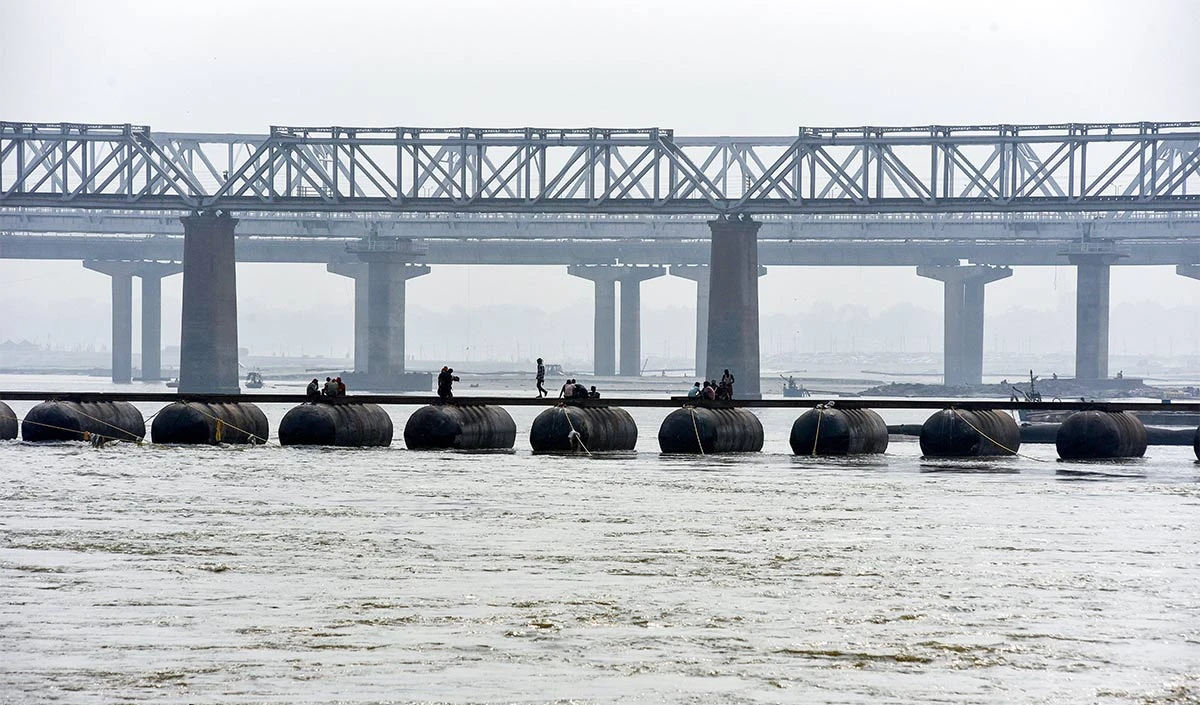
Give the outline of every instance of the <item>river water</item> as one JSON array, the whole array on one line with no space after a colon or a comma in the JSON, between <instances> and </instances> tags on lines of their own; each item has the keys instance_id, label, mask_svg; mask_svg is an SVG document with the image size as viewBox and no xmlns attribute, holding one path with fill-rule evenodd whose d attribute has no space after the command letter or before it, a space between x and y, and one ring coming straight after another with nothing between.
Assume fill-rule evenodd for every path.
<instances>
[{"instance_id":1,"label":"river water","mask_svg":"<svg viewBox=\"0 0 1200 705\"><path fill-rule=\"evenodd\" d=\"M254 448L0 443L0 703L1083 703L1176 704L1200 702L1200 472L1190 447L1153 447L1142 461L1079 464L1056 462L1053 446L1025 446L1023 457L975 462L923 461L916 442L894 439L886 455L867 460L815 460L792 457L786 440L795 411L759 410L768 438L763 453L721 457L672 457L659 454L655 435L667 409L631 409L641 431L637 452L605 457L532 456L526 435L537 408L513 407L519 442L511 454L405 451L399 438L410 408L394 407L397 444L387 449ZM286 407L264 404L274 430ZM892 423L919 421L922 413L884 417ZM11 404L20 416L33 404Z\"/></svg>"}]
</instances>

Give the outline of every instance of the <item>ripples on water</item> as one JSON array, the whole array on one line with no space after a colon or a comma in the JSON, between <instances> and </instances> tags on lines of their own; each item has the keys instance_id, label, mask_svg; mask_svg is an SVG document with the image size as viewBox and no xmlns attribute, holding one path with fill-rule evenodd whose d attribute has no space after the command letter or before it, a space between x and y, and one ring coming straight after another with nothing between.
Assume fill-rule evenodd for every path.
<instances>
[{"instance_id":1,"label":"ripples on water","mask_svg":"<svg viewBox=\"0 0 1200 705\"><path fill-rule=\"evenodd\" d=\"M397 447L371 450L54 445L0 444L0 702L327 703L337 702L576 703L1200 703L1200 471L1189 448L1152 448L1148 459L1123 463L1055 463L1053 446L1027 446L1025 459L922 462L916 442L894 441L883 458L828 460L793 458L786 443L794 412L763 410L768 443L762 454L731 457L667 457L657 453L656 432L665 410L632 410L642 432L637 452L608 457L532 456L526 437L536 408L513 408L520 433L515 453L411 452L399 447L406 409L395 408ZM266 406L274 429L287 408Z\"/></svg>"}]
</instances>

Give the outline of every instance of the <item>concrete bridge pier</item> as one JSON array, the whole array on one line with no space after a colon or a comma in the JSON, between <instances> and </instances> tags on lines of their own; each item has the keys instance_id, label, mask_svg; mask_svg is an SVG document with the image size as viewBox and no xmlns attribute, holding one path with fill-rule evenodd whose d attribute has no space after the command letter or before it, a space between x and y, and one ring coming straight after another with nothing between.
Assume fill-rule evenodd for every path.
<instances>
[{"instance_id":1,"label":"concrete bridge pier","mask_svg":"<svg viewBox=\"0 0 1200 705\"><path fill-rule=\"evenodd\" d=\"M737 398L752 399L761 398L759 344L758 256L757 233L761 225L745 215L723 216L709 222L711 237L710 264L710 295L708 311L708 334L706 360L706 378L719 380L725 369L729 369L736 379L735 394Z\"/></svg>"},{"instance_id":2,"label":"concrete bridge pier","mask_svg":"<svg viewBox=\"0 0 1200 705\"><path fill-rule=\"evenodd\" d=\"M1110 267L1119 260L1119 255L1084 253L1068 255L1068 259L1077 269L1076 324L1076 351L1075 378L1080 381L1096 381L1108 378L1110 296Z\"/></svg>"},{"instance_id":3,"label":"concrete bridge pier","mask_svg":"<svg viewBox=\"0 0 1200 705\"><path fill-rule=\"evenodd\" d=\"M616 372L615 346L616 306L615 283L620 275L620 267L612 265L568 265L568 274L592 281L595 288L594 319L594 358L593 373L597 376L613 376Z\"/></svg>"},{"instance_id":4,"label":"concrete bridge pier","mask_svg":"<svg viewBox=\"0 0 1200 705\"><path fill-rule=\"evenodd\" d=\"M662 266L628 267L620 267L618 277L620 284L620 334L619 375L624 376L640 377L642 368L640 348L640 282L662 276L666 273Z\"/></svg>"},{"instance_id":5,"label":"concrete bridge pier","mask_svg":"<svg viewBox=\"0 0 1200 705\"><path fill-rule=\"evenodd\" d=\"M161 332L162 323L161 282L163 278L181 273L184 267L178 263L142 262L133 271L141 280L141 381L158 381L163 379L161 364L161 351L162 347Z\"/></svg>"},{"instance_id":6,"label":"concrete bridge pier","mask_svg":"<svg viewBox=\"0 0 1200 705\"><path fill-rule=\"evenodd\" d=\"M234 231L238 221L227 211L199 211L181 218L184 230L183 288L179 393L239 393L236 275L234 248Z\"/></svg>"},{"instance_id":7,"label":"concrete bridge pier","mask_svg":"<svg viewBox=\"0 0 1200 705\"><path fill-rule=\"evenodd\" d=\"M710 278L708 265L701 264L697 265L671 265L669 271L670 275L697 282L696 325L695 354L695 376L707 379L707 373L708 316L710 293ZM764 276L767 272L767 267L759 266L759 277Z\"/></svg>"},{"instance_id":8,"label":"concrete bridge pier","mask_svg":"<svg viewBox=\"0 0 1200 705\"><path fill-rule=\"evenodd\" d=\"M354 370L359 373L367 373L368 324L367 319L369 286L368 281L368 265L364 262L327 263L327 272L354 279L354 341L353 358Z\"/></svg>"},{"instance_id":9,"label":"concrete bridge pier","mask_svg":"<svg viewBox=\"0 0 1200 705\"><path fill-rule=\"evenodd\" d=\"M1177 275L1200 280L1200 264L1179 264L1176 268Z\"/></svg>"},{"instance_id":10,"label":"concrete bridge pier","mask_svg":"<svg viewBox=\"0 0 1200 705\"><path fill-rule=\"evenodd\" d=\"M161 278L179 273L182 269L180 264L136 261L86 261L82 264L87 269L107 275L111 278L112 294L112 381L123 385L132 381L132 280L135 276L142 279L142 324L141 379L145 381L161 380Z\"/></svg>"},{"instance_id":11,"label":"concrete bridge pier","mask_svg":"<svg viewBox=\"0 0 1200 705\"><path fill-rule=\"evenodd\" d=\"M708 314L710 294L710 279L708 265L671 265L669 271L670 275L694 281L697 285L695 356L695 373L697 377L705 377L707 370L706 365L708 330Z\"/></svg>"},{"instance_id":12,"label":"concrete bridge pier","mask_svg":"<svg viewBox=\"0 0 1200 705\"><path fill-rule=\"evenodd\" d=\"M981 384L983 364L985 285L1012 276L1011 268L980 265L931 265L917 267L917 275L943 282L944 286L944 383L948 385Z\"/></svg>"},{"instance_id":13,"label":"concrete bridge pier","mask_svg":"<svg viewBox=\"0 0 1200 705\"><path fill-rule=\"evenodd\" d=\"M135 263L123 261L86 261L82 264L87 269L108 275L111 279L111 381L118 384L129 384L132 378L132 269Z\"/></svg>"},{"instance_id":14,"label":"concrete bridge pier","mask_svg":"<svg viewBox=\"0 0 1200 705\"><path fill-rule=\"evenodd\" d=\"M356 321L359 307L358 288L366 288L365 307L366 311L365 372L373 379L385 379L405 374L405 323L406 281L430 273L429 265L404 262L405 254L380 252L360 255L366 265L366 287L358 287L356 282ZM356 333L356 368L360 355L357 348L358 338Z\"/></svg>"}]
</instances>

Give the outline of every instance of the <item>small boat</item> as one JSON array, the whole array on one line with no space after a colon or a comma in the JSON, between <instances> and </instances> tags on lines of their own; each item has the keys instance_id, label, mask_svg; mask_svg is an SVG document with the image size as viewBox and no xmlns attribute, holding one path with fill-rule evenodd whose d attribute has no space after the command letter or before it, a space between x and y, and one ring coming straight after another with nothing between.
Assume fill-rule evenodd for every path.
<instances>
[{"instance_id":1,"label":"small boat","mask_svg":"<svg viewBox=\"0 0 1200 705\"><path fill-rule=\"evenodd\" d=\"M168 388L174 389L178 388L179 384L178 378L173 378L165 382L165 386Z\"/></svg>"},{"instance_id":2,"label":"small boat","mask_svg":"<svg viewBox=\"0 0 1200 705\"><path fill-rule=\"evenodd\" d=\"M785 381L782 392L784 397L810 397L811 393L802 385L797 385L793 377L789 376Z\"/></svg>"},{"instance_id":3,"label":"small boat","mask_svg":"<svg viewBox=\"0 0 1200 705\"><path fill-rule=\"evenodd\" d=\"M245 387L255 389L264 387L264 381L260 372L252 371L247 374Z\"/></svg>"}]
</instances>

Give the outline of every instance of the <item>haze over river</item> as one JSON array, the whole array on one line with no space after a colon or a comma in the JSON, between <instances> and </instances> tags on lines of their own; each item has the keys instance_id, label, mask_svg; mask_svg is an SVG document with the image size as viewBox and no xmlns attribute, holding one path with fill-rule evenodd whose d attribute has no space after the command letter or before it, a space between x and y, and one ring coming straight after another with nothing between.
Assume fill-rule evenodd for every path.
<instances>
[{"instance_id":1,"label":"haze over river","mask_svg":"<svg viewBox=\"0 0 1200 705\"><path fill-rule=\"evenodd\" d=\"M1200 469L1189 447L1153 447L1142 461L1058 463L1053 446L1024 446L1021 457L983 461L923 461L916 441L894 438L885 456L858 460L818 460L793 457L786 442L795 410L757 410L767 434L763 453L720 457L662 456L656 431L667 409L630 409L640 428L637 452L605 457L534 456L527 435L537 407L510 407L519 435L514 453L415 452L403 449L402 426L414 407L391 407L396 439L390 449L254 448L0 443L0 702L5 703L631 703L1198 703L1200 697ZM0 387L83 389L84 379L3 377ZM889 423L920 422L928 412L883 413ZM274 432L288 407L264 404ZM12 403L20 417L33 403ZM139 405L148 418L159 406Z\"/></svg>"}]
</instances>

